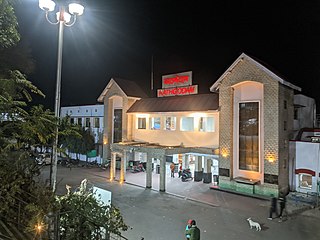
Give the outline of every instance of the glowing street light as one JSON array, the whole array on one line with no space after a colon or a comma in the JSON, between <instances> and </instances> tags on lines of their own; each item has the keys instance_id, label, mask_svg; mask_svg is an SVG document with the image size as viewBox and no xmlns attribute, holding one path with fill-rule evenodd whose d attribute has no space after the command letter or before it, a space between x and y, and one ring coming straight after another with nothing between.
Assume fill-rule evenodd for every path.
<instances>
[{"instance_id":1,"label":"glowing street light","mask_svg":"<svg viewBox=\"0 0 320 240\"><path fill-rule=\"evenodd\" d=\"M57 68L56 83L55 108L55 115L58 120L60 116L61 79L62 58L63 40L63 34L64 26L71 27L76 22L77 16L82 15L84 11L84 7L80 3L80 1L73 1L68 5L69 13L65 11L65 6L59 6L59 10L56 14L56 21L51 21L49 17L49 12L55 11L56 3L51 0L39 0L39 7L45 11L45 15L47 20L50 24L59 25L58 46ZM54 192L56 189L57 162L58 158L57 154L58 138L58 127L57 125L55 135L55 140L53 146L53 160L51 165L52 169L50 183Z\"/></svg>"}]
</instances>

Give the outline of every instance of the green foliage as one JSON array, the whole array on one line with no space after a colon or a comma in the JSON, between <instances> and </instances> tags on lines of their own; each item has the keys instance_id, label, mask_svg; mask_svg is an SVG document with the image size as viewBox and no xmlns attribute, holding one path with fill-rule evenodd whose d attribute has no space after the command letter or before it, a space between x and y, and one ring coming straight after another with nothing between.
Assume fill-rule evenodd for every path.
<instances>
[{"instance_id":1,"label":"green foliage","mask_svg":"<svg viewBox=\"0 0 320 240\"><path fill-rule=\"evenodd\" d=\"M58 197L58 201L60 206L60 239L73 240L84 239L82 240L91 239L101 239L105 232L114 233L120 236L121 231L125 231L129 228L124 222L123 218L120 213L119 209L111 205L112 206L103 205L103 203L95 198L93 194L89 191L83 191L79 191L74 193L70 193L64 196Z\"/></svg>"},{"instance_id":2,"label":"green foliage","mask_svg":"<svg viewBox=\"0 0 320 240\"><path fill-rule=\"evenodd\" d=\"M41 219L42 219L47 212L54 209L54 197L52 191L44 187L39 182L36 177L39 176L39 167L34 162L30 160L25 152L10 152L5 155L0 155L0 203L0 217L7 222L12 222L22 231L27 231L34 228L35 224Z\"/></svg>"},{"instance_id":3,"label":"green foliage","mask_svg":"<svg viewBox=\"0 0 320 240\"><path fill-rule=\"evenodd\" d=\"M81 154L86 154L94 148L94 138L91 133L90 130L80 126L80 125L71 124L70 122L70 118L68 115L66 118L62 119L60 125L62 132L60 133L59 140L60 143L66 151L67 148L69 152Z\"/></svg>"},{"instance_id":4,"label":"green foliage","mask_svg":"<svg viewBox=\"0 0 320 240\"><path fill-rule=\"evenodd\" d=\"M0 47L4 47L5 48L10 47L16 44L20 39L20 35L17 29L18 28L18 24L17 19L15 15L13 6L12 5L12 1L6 0L0 0Z\"/></svg>"}]
</instances>

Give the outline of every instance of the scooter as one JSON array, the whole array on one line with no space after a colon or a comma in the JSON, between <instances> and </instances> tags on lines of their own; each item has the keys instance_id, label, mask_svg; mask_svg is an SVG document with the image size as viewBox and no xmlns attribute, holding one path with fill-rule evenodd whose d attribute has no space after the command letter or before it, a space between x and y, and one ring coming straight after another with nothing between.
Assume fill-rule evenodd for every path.
<instances>
[{"instance_id":1,"label":"scooter","mask_svg":"<svg viewBox=\"0 0 320 240\"><path fill-rule=\"evenodd\" d=\"M181 178L182 182L185 182L189 180L193 180L193 179L190 169L185 169L182 171Z\"/></svg>"}]
</instances>

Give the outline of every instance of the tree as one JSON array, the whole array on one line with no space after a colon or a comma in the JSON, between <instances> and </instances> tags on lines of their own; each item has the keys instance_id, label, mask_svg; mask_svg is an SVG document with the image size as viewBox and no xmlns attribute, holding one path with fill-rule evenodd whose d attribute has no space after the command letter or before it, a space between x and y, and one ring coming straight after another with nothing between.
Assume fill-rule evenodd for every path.
<instances>
[{"instance_id":1,"label":"tree","mask_svg":"<svg viewBox=\"0 0 320 240\"><path fill-rule=\"evenodd\" d=\"M77 160L78 158L79 160L78 154L85 154L85 155L94 148L94 138L91 133L89 128L87 129L79 125L73 124L70 123L70 118L68 115L66 118L62 119L61 124L61 128L64 129L68 129L70 130L65 133L67 134L62 134L61 138L59 138L59 141L65 150L68 150L68 152L76 153Z\"/></svg>"},{"instance_id":2,"label":"tree","mask_svg":"<svg viewBox=\"0 0 320 240\"><path fill-rule=\"evenodd\" d=\"M54 197L52 191L44 187L36 178L39 174L39 167L28 159L28 155L20 152L11 152L11 154L6 156L2 154L0 156L0 202L1 200L0 209L0 217L6 221L4 222L10 222L14 224L22 231L28 231L34 229L34 226L40 221L49 210L54 211Z\"/></svg>"},{"instance_id":3,"label":"tree","mask_svg":"<svg viewBox=\"0 0 320 240\"><path fill-rule=\"evenodd\" d=\"M60 222L60 239L72 240L85 239L102 239L106 232L121 235L121 231L125 231L129 228L125 223L119 209L112 205L106 205L95 197L91 189L87 188L87 183L85 179L77 192L73 192L69 191L65 196L58 197L60 212L59 216Z\"/></svg>"},{"instance_id":4,"label":"tree","mask_svg":"<svg viewBox=\"0 0 320 240\"><path fill-rule=\"evenodd\" d=\"M14 13L13 2L14 1L6 0L0 0L0 46L7 48L12 46L16 44L20 39L20 35L17 29L18 25L17 19Z\"/></svg>"},{"instance_id":5,"label":"tree","mask_svg":"<svg viewBox=\"0 0 320 240\"><path fill-rule=\"evenodd\" d=\"M56 118L54 120L48 110L45 110L41 107L33 107L30 112L26 109L27 105L32 99L31 94L35 93L44 96L42 92L27 79L25 75L21 74L19 64L13 65L20 60L10 61L2 55L11 56L9 51L12 51L20 39L17 28L18 24L14 12L12 1L8 0L0 0L0 53L1 57L0 70L0 183L0 218L6 223L11 223L22 232L26 232L34 229L35 224L41 220L48 211L54 211L54 196L51 190L47 189L37 178L39 175L39 167L29 159L29 152L24 148L33 144L49 142L51 127L57 124ZM19 62L24 62L25 59Z\"/></svg>"}]
</instances>

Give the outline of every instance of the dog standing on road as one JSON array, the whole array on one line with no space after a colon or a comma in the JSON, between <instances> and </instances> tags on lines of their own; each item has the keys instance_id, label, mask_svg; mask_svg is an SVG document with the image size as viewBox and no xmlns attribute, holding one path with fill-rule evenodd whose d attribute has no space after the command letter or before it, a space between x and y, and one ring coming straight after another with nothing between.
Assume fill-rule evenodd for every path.
<instances>
[{"instance_id":1,"label":"dog standing on road","mask_svg":"<svg viewBox=\"0 0 320 240\"><path fill-rule=\"evenodd\" d=\"M250 228L251 230L254 226L256 229L256 231L261 231L261 227L259 223L257 222L253 222L255 221L251 220L251 217L246 220L249 222Z\"/></svg>"}]
</instances>

